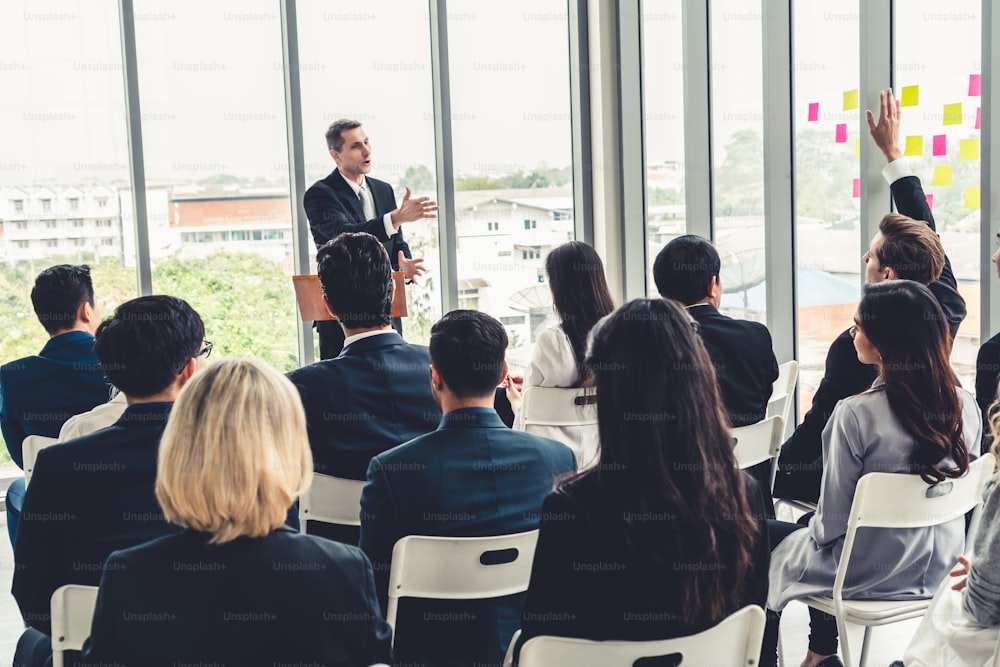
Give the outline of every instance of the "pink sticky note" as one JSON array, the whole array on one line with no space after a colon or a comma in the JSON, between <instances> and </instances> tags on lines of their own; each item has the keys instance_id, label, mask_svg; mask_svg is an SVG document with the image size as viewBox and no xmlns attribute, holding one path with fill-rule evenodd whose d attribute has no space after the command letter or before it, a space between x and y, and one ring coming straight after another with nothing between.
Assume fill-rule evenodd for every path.
<instances>
[{"instance_id":1,"label":"pink sticky note","mask_svg":"<svg viewBox=\"0 0 1000 667\"><path fill-rule=\"evenodd\" d=\"M981 74L970 74L968 96L981 96Z\"/></svg>"},{"instance_id":2,"label":"pink sticky note","mask_svg":"<svg viewBox=\"0 0 1000 667\"><path fill-rule=\"evenodd\" d=\"M947 139L946 135L933 135L933 143L932 156L942 156L947 154L947 145L946 143Z\"/></svg>"},{"instance_id":3,"label":"pink sticky note","mask_svg":"<svg viewBox=\"0 0 1000 667\"><path fill-rule=\"evenodd\" d=\"M931 211L933 211L933 205L934 195L932 194L925 194L925 196L928 206Z\"/></svg>"},{"instance_id":4,"label":"pink sticky note","mask_svg":"<svg viewBox=\"0 0 1000 667\"><path fill-rule=\"evenodd\" d=\"M853 178L853 191L852 198L860 198L861 190L861 185L860 178Z\"/></svg>"},{"instance_id":5,"label":"pink sticky note","mask_svg":"<svg viewBox=\"0 0 1000 667\"><path fill-rule=\"evenodd\" d=\"M836 130L835 143L846 143L847 139L847 123L836 124Z\"/></svg>"},{"instance_id":6,"label":"pink sticky note","mask_svg":"<svg viewBox=\"0 0 1000 667\"><path fill-rule=\"evenodd\" d=\"M819 103L809 103L808 108L808 122L818 121L818 115Z\"/></svg>"},{"instance_id":7,"label":"pink sticky note","mask_svg":"<svg viewBox=\"0 0 1000 667\"><path fill-rule=\"evenodd\" d=\"M981 129L981 107L979 107L978 109L977 107L977 112L975 124L975 129Z\"/></svg>"}]
</instances>

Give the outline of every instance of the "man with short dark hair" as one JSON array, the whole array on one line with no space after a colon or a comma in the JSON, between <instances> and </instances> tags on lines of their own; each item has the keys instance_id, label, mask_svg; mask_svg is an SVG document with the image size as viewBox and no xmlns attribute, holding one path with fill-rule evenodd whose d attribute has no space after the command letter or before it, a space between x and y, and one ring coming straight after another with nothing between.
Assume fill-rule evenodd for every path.
<instances>
[{"instance_id":1,"label":"man with short dark hair","mask_svg":"<svg viewBox=\"0 0 1000 667\"><path fill-rule=\"evenodd\" d=\"M335 324L343 329L345 343L341 355L289 372L288 376L298 388L303 400L316 472L340 478L363 480L371 457L436 428L441 415L426 381L430 359L427 347L409 344L390 326L392 282L390 260L382 244L373 235L365 233L343 233L322 247L318 254L318 274L327 305L338 320ZM321 526L317 533L356 545L358 533L355 528Z\"/></svg>"},{"instance_id":2,"label":"man with short dark hair","mask_svg":"<svg viewBox=\"0 0 1000 667\"><path fill-rule=\"evenodd\" d=\"M401 224L435 216L438 206L428 197L412 198L408 187L398 208L393 190L389 183L366 176L371 170L371 148L369 140L359 121L342 119L333 123L326 132L327 147L337 166L332 173L309 188L304 195L304 206L317 249L343 232L367 232L376 237L383 245L389 257L393 270L401 270L409 281L425 272L422 259L412 259L410 248L404 239ZM343 332L335 322L317 322L320 339L320 359L334 358L343 347ZM401 322L397 319L392 322L398 333L402 333Z\"/></svg>"},{"instance_id":3,"label":"man with short dark hair","mask_svg":"<svg viewBox=\"0 0 1000 667\"><path fill-rule=\"evenodd\" d=\"M501 322L479 311L457 310L446 315L432 327L430 344L430 385L444 415L437 430L374 457L369 465L362 500L360 546L372 560L380 602L386 610L392 546L405 535L460 536L488 536L514 533L536 529L543 499L552 490L555 479L576 469L573 452L561 443L507 428L493 408L494 390L508 370L504 358L508 340ZM398 662L410 664L500 664L514 630L518 627L523 593L495 600L467 601L400 600L394 648Z\"/></svg>"},{"instance_id":4,"label":"man with short dark hair","mask_svg":"<svg viewBox=\"0 0 1000 667\"><path fill-rule=\"evenodd\" d=\"M56 438L63 423L76 414L84 412L108 400L111 388L94 354L94 332L99 322L89 267L85 265L57 265L46 269L37 276L31 295L34 311L50 338L39 354L10 362L0 367L0 425L7 449L16 464L23 469L22 442L29 434ZM8 530L12 545L15 540L25 489L23 478L18 478L8 489L6 502Z\"/></svg>"},{"instance_id":5,"label":"man with short dark hair","mask_svg":"<svg viewBox=\"0 0 1000 667\"><path fill-rule=\"evenodd\" d=\"M952 340L966 315L966 304L957 289L957 282L936 231L935 222L919 180L905 161L899 144L900 107L890 89L880 93L880 109L877 121L871 110L866 112L871 137L884 156L887 164L883 171L900 214L886 214L862 259L866 262L865 283L876 283L891 279L908 279L927 285L940 304L947 318ZM824 376L813 397L811 407L793 434L782 446L774 489L775 497L817 502L823 470L822 451L822 433L838 401L868 389L877 376L876 368L859 362L849 330L845 330L831 345L826 360Z\"/></svg>"},{"instance_id":6,"label":"man with short dark hair","mask_svg":"<svg viewBox=\"0 0 1000 667\"><path fill-rule=\"evenodd\" d=\"M670 241L657 255L653 268L654 281L661 296L679 301L700 326L700 334L715 368L725 409L732 426L737 427L756 423L764 418L778 370L770 333L763 324L728 317L719 313L722 291L720 279L721 262L717 251L707 239L694 235L684 235ZM770 487L769 474L763 481L765 489Z\"/></svg>"},{"instance_id":7,"label":"man with short dark hair","mask_svg":"<svg viewBox=\"0 0 1000 667\"><path fill-rule=\"evenodd\" d=\"M109 380L124 393L129 407L114 425L83 437L47 447L39 453L25 501L20 530L14 549L15 568L12 590L28 628L19 642L14 664L42 665L50 652L49 600L55 588L67 584L98 585L104 561L111 552L178 531L165 521L154 492L158 446L173 403L182 386L202 366L213 346L205 341L202 319L185 301L169 296L146 296L121 304L112 317L101 323L96 332L95 352Z\"/></svg>"}]
</instances>

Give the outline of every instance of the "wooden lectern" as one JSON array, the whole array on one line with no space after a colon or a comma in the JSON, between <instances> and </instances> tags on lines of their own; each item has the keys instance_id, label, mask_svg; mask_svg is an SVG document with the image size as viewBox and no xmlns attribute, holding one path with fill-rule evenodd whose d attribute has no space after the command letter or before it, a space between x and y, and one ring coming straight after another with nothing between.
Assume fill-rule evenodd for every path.
<instances>
[{"instance_id":1,"label":"wooden lectern","mask_svg":"<svg viewBox=\"0 0 1000 667\"><path fill-rule=\"evenodd\" d=\"M301 319L305 321L313 321L334 320L327 309L318 276L314 274L308 275L292 275L293 284ZM400 271L393 271L392 276L393 286L392 295L391 318L401 318L407 316L407 306L404 274Z\"/></svg>"}]
</instances>

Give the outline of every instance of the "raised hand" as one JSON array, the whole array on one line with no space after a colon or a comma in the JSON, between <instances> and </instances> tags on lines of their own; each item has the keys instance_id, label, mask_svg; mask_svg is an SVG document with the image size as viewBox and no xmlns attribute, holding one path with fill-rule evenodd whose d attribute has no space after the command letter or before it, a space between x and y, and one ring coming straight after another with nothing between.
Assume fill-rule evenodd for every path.
<instances>
[{"instance_id":1,"label":"raised hand","mask_svg":"<svg viewBox=\"0 0 1000 667\"><path fill-rule=\"evenodd\" d=\"M902 157L902 152L899 147L899 133L901 110L899 101L895 99L891 87L885 91L879 93L879 114L877 122L872 110L866 110L866 118L870 134L874 142L884 155L887 162L891 162Z\"/></svg>"},{"instance_id":2,"label":"raised hand","mask_svg":"<svg viewBox=\"0 0 1000 667\"><path fill-rule=\"evenodd\" d=\"M396 210L391 213L392 224L397 228L404 222L409 222L425 218L434 218L439 207L436 202L425 196L416 198L412 198L411 188L407 187L400 206Z\"/></svg>"},{"instance_id":3,"label":"raised hand","mask_svg":"<svg viewBox=\"0 0 1000 667\"><path fill-rule=\"evenodd\" d=\"M416 284L417 282L416 278L427 271L423 264L423 258L417 258L409 259L405 257L403 251L399 250L397 255L399 270L403 272L405 279Z\"/></svg>"}]
</instances>

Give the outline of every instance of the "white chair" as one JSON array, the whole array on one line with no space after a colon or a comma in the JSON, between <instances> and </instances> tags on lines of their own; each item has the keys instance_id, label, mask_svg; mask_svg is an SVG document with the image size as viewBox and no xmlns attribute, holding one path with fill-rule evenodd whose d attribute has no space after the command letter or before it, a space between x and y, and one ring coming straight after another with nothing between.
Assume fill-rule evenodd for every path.
<instances>
[{"instance_id":1,"label":"white chair","mask_svg":"<svg viewBox=\"0 0 1000 667\"><path fill-rule=\"evenodd\" d=\"M466 600L496 598L527 591L538 534L537 530L507 535L483 537L439 537L411 535L402 538L394 545L391 563L386 620L395 632L396 620L399 599L407 597Z\"/></svg>"},{"instance_id":2,"label":"white chair","mask_svg":"<svg viewBox=\"0 0 1000 667\"><path fill-rule=\"evenodd\" d=\"M771 462L770 482L772 489L776 471L777 455L782 443L784 424L782 417L778 416L772 416L754 424L730 429L735 442L734 451L739 467L745 469L767 461Z\"/></svg>"},{"instance_id":3,"label":"white chair","mask_svg":"<svg viewBox=\"0 0 1000 667\"><path fill-rule=\"evenodd\" d=\"M313 521L352 526L360 526L360 501L365 482L340 478L314 473L311 487L299 498L299 509L300 531L305 534L308 521Z\"/></svg>"},{"instance_id":4,"label":"white chair","mask_svg":"<svg viewBox=\"0 0 1000 667\"><path fill-rule=\"evenodd\" d=\"M859 666L865 667L872 627L921 617L929 607L930 598L898 601L868 600L843 600L843 589L858 528L914 528L938 525L962 516L981 502L983 486L993 469L991 455L972 462L967 475L961 479L947 480L935 486L936 492L929 492L929 486L917 474L870 473L863 476L857 486L851 508L845 540L834 583L832 596L811 596L800 600L806 604L836 617L845 667L853 666L846 628L847 622L865 627Z\"/></svg>"},{"instance_id":5,"label":"white chair","mask_svg":"<svg viewBox=\"0 0 1000 667\"><path fill-rule=\"evenodd\" d=\"M791 411L794 404L794 395L799 369L798 361L792 360L778 365L779 374L772 387L772 394L767 405L766 417L781 416L786 427L793 427L797 420L790 422Z\"/></svg>"},{"instance_id":6,"label":"white chair","mask_svg":"<svg viewBox=\"0 0 1000 667\"><path fill-rule=\"evenodd\" d=\"M574 451L578 469L582 470L596 463L599 446L596 397L594 388L574 388L528 387L523 393L521 407L515 423L515 428L536 435L550 438L564 443Z\"/></svg>"},{"instance_id":7,"label":"white chair","mask_svg":"<svg viewBox=\"0 0 1000 667\"><path fill-rule=\"evenodd\" d=\"M52 595L50 602L53 667L63 667L64 661L63 652L69 650L82 650L85 641L90 636L93 617L99 589L95 586L65 585L56 589Z\"/></svg>"},{"instance_id":8,"label":"white chair","mask_svg":"<svg viewBox=\"0 0 1000 667\"><path fill-rule=\"evenodd\" d=\"M521 648L518 661L519 667L550 667L556 665L572 665L576 667L630 667L643 658L681 654L683 665L725 665L729 667L748 667L758 664L765 623L765 614L761 608L753 605L740 609L711 628L691 636L651 641L596 641L565 637L537 636L526 641ZM510 665L517 634L514 635L505 665Z\"/></svg>"},{"instance_id":9,"label":"white chair","mask_svg":"<svg viewBox=\"0 0 1000 667\"><path fill-rule=\"evenodd\" d=\"M29 484L37 457L40 450L57 443L59 439L38 435L30 435L25 437L22 443L22 458L25 481L25 488Z\"/></svg>"}]
</instances>

